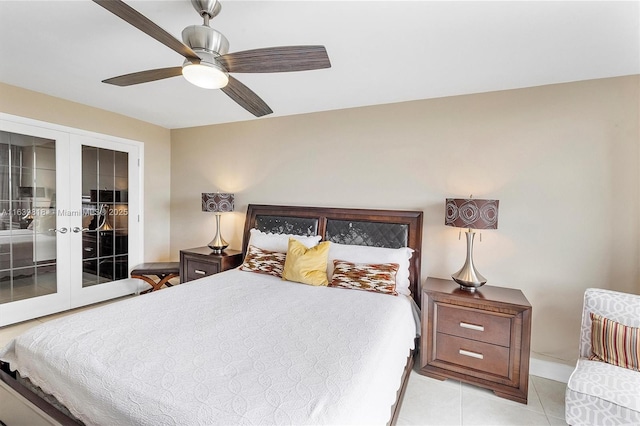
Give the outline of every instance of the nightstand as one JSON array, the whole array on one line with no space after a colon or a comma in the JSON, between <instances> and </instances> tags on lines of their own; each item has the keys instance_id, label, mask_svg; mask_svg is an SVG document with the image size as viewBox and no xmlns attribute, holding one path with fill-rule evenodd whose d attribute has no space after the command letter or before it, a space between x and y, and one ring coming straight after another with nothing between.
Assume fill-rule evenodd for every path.
<instances>
[{"instance_id":1,"label":"nightstand","mask_svg":"<svg viewBox=\"0 0 640 426\"><path fill-rule=\"evenodd\" d=\"M205 246L196 248L180 250L180 282L182 283L197 279L235 268L242 263L242 252L235 250L226 250L219 254L214 254L210 248Z\"/></svg>"},{"instance_id":2,"label":"nightstand","mask_svg":"<svg viewBox=\"0 0 640 426\"><path fill-rule=\"evenodd\" d=\"M429 277L422 288L422 335L420 347L420 374L441 380L450 378L473 384L493 390L496 395L522 403L527 404L532 307L520 290L485 285L472 292L461 290L456 282Z\"/></svg>"}]
</instances>

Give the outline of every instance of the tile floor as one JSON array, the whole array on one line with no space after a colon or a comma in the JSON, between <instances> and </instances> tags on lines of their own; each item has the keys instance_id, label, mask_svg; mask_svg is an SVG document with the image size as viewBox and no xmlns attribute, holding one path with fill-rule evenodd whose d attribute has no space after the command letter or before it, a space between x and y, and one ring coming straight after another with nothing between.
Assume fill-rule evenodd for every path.
<instances>
[{"instance_id":1,"label":"tile floor","mask_svg":"<svg viewBox=\"0 0 640 426\"><path fill-rule=\"evenodd\" d=\"M530 375L528 404L525 405L495 396L491 391L452 380L440 381L423 376L413 371L410 377L398 421L398 426L411 425L488 425L492 426L507 425L566 425L564 418L564 394L566 385L563 383ZM10 326L0 328L0 347L4 346L12 338L38 324L78 311L92 308L99 305L94 305Z\"/></svg>"},{"instance_id":2,"label":"tile floor","mask_svg":"<svg viewBox=\"0 0 640 426\"><path fill-rule=\"evenodd\" d=\"M567 384L535 376L529 376L528 404L526 405L495 396L492 391L452 380L440 381L423 376L413 371L410 377L398 421L398 426L413 425L524 425L566 425L564 418L564 395Z\"/></svg>"}]
</instances>

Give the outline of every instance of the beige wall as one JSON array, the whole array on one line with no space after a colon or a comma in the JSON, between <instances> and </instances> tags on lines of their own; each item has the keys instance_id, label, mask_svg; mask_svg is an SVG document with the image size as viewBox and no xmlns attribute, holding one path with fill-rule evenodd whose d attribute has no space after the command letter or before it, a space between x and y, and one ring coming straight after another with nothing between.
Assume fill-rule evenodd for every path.
<instances>
[{"instance_id":1,"label":"beige wall","mask_svg":"<svg viewBox=\"0 0 640 426\"><path fill-rule=\"evenodd\" d=\"M238 249L247 203L257 203L424 210L425 215L422 276L447 277L464 263L465 246L456 229L443 226L445 197L499 198L499 230L483 232L483 242L475 246L475 259L480 272L489 279L489 284L520 288L533 304L533 356L568 361L575 359L583 291L590 286L640 293L639 242L640 153L639 148L639 77L635 76L353 109L171 131L171 256L177 260L179 249L205 245L214 236L214 216L200 211L200 193L218 190L236 193L236 213L223 217L223 235Z\"/></svg>"},{"instance_id":2,"label":"beige wall","mask_svg":"<svg viewBox=\"0 0 640 426\"><path fill-rule=\"evenodd\" d=\"M145 260L177 259L179 249L204 245L214 236L213 216L200 212L200 193L218 190L235 192L237 213L223 217L223 235L238 249L247 203L260 203L424 210L423 276L447 277L460 267L464 258L465 243L458 240L457 230L443 226L443 198L467 196L501 199L499 229L483 233L483 242L475 246L475 261L490 284L521 288L534 306L533 354L569 361L575 357L582 292L590 286L640 293L640 219L638 213L640 206L640 78L633 76L501 92L403 103L170 131L166 129L120 115L0 83L0 112L145 142Z\"/></svg>"},{"instance_id":3,"label":"beige wall","mask_svg":"<svg viewBox=\"0 0 640 426\"><path fill-rule=\"evenodd\" d=\"M170 161L170 131L164 128L117 114L16 87L0 83L0 112L80 129L139 141L144 143L145 168L144 181L145 194L144 198L145 232L144 240L145 260L169 260L170 174L168 165Z\"/></svg>"}]
</instances>

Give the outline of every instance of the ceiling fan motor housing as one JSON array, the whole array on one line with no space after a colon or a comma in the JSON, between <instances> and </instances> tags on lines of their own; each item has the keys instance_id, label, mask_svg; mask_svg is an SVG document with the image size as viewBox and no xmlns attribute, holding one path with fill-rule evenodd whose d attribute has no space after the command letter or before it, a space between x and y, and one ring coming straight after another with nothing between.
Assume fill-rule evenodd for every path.
<instances>
[{"instance_id":1,"label":"ceiling fan motor housing","mask_svg":"<svg viewBox=\"0 0 640 426\"><path fill-rule=\"evenodd\" d=\"M220 55L228 54L229 47L229 43L224 35L208 26L202 25L192 25L185 28L182 32L182 38L184 43L195 51L203 50Z\"/></svg>"}]
</instances>

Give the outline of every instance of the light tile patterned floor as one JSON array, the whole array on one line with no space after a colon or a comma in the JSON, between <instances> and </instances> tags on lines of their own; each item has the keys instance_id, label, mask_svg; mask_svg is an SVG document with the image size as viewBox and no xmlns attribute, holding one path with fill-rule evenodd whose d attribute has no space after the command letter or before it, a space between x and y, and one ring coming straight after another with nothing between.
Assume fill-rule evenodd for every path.
<instances>
[{"instance_id":1,"label":"light tile patterned floor","mask_svg":"<svg viewBox=\"0 0 640 426\"><path fill-rule=\"evenodd\" d=\"M526 405L495 396L492 391L452 380L440 381L423 376L413 371L410 377L397 425L488 425L492 426L505 425L566 425L564 418L564 394L567 384L530 375L528 401Z\"/></svg>"},{"instance_id":2,"label":"light tile patterned floor","mask_svg":"<svg viewBox=\"0 0 640 426\"><path fill-rule=\"evenodd\" d=\"M498 397L488 390L453 380L440 381L420 375L414 371L411 375L404 398L399 418L398 425L488 425L492 426L507 425L567 425L564 421L564 395L566 384L559 382L534 376L530 376L528 404L525 405ZM78 311L93 308L98 304L6 327L0 328L0 347L4 346L12 338L38 324Z\"/></svg>"}]
</instances>

